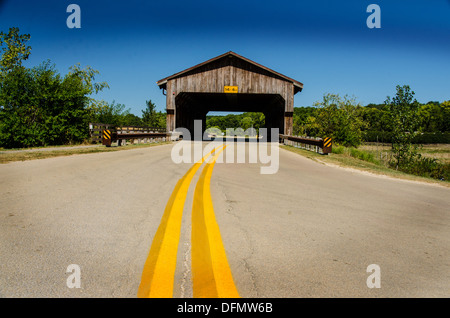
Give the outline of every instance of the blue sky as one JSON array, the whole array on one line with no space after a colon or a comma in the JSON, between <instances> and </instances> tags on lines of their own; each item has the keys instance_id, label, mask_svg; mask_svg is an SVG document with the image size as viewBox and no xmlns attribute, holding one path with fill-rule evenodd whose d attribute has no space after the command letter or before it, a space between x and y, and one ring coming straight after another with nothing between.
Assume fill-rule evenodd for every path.
<instances>
[{"instance_id":1,"label":"blue sky","mask_svg":"<svg viewBox=\"0 0 450 318\"><path fill-rule=\"evenodd\" d=\"M285 0L234 0L220 1L202 0L142 1L134 0L122 1L52 0L46 1L0 0L0 31L7 31L9 27L18 26L21 32L31 34L32 53L25 65L31 67L49 59L61 74L65 74L70 66L80 62L82 66L88 65L101 72L96 80L108 82L110 88L95 96L99 99L123 104L138 116L150 98L162 112L165 108L165 97L155 83L160 79L229 51L234 52L304 83L304 90L295 96L295 107L311 105L326 93L354 96L361 104L382 103L387 97L395 95L395 86L407 84L416 92L416 98L421 102L450 100L450 0L319 0L313 1ZM66 26L67 6L73 2L81 7L81 29L70 29ZM368 4L379 4L381 11L381 29L369 29L366 24Z\"/></svg>"}]
</instances>

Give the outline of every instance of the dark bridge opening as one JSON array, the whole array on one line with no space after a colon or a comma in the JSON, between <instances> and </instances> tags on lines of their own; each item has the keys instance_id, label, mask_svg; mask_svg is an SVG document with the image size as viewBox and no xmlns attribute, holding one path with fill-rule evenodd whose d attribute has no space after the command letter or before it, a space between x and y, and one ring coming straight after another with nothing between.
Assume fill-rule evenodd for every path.
<instances>
[{"instance_id":1,"label":"dark bridge opening","mask_svg":"<svg viewBox=\"0 0 450 318\"><path fill-rule=\"evenodd\" d=\"M218 93L190 93L182 92L175 97L176 111L177 115L175 124L177 128L182 127L189 130L191 139L195 137L194 130L194 120L202 120L202 126L201 137L206 129L206 114L211 111L232 112L260 112L264 113L265 119L265 124L264 128L268 128L266 136L270 142L271 133L271 128L278 128L280 133L284 133L285 100L278 94L240 94ZM197 131L197 136L201 135ZM230 129L235 127L226 127Z\"/></svg>"}]
</instances>

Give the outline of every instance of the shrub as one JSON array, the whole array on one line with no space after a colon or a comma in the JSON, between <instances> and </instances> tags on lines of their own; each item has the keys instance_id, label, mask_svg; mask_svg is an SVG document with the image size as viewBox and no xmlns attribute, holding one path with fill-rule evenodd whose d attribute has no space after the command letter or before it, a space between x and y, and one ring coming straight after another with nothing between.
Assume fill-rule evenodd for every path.
<instances>
[{"instance_id":1,"label":"shrub","mask_svg":"<svg viewBox=\"0 0 450 318\"><path fill-rule=\"evenodd\" d=\"M349 148L349 152L352 157L362 160L374 163L378 163L379 162L375 159L373 154L362 150L356 149L358 148Z\"/></svg>"},{"instance_id":2,"label":"shrub","mask_svg":"<svg viewBox=\"0 0 450 318\"><path fill-rule=\"evenodd\" d=\"M343 154L345 150L345 147L340 145L333 145L332 149L332 153L339 154Z\"/></svg>"},{"instance_id":3,"label":"shrub","mask_svg":"<svg viewBox=\"0 0 450 318\"><path fill-rule=\"evenodd\" d=\"M429 177L441 180L450 180L450 164L446 164L440 163L437 159L433 158L421 157L420 157L410 162L406 165L400 169L401 171L420 176Z\"/></svg>"}]
</instances>

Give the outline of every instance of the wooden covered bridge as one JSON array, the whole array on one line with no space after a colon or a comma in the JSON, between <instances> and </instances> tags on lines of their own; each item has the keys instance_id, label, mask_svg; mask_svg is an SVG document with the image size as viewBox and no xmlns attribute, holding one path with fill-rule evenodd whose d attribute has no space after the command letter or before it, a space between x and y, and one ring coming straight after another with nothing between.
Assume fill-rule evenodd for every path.
<instances>
[{"instance_id":1,"label":"wooden covered bridge","mask_svg":"<svg viewBox=\"0 0 450 318\"><path fill-rule=\"evenodd\" d=\"M272 70L251 60L230 51L226 53L158 81L157 84L166 96L167 124L167 131L172 132L181 127L188 129L194 137L194 120L202 120L202 129L206 130L206 116L209 111L254 112L260 112L264 113L266 120L265 128L279 128L280 134L292 135L294 100L294 95L303 89L302 83Z\"/></svg>"}]
</instances>

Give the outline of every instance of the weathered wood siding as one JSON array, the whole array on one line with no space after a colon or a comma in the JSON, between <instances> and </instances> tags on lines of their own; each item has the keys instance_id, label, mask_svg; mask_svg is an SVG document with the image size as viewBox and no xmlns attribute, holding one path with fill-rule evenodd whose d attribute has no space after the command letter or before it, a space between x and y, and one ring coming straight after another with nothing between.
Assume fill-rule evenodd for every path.
<instances>
[{"instance_id":1,"label":"weathered wood siding","mask_svg":"<svg viewBox=\"0 0 450 318\"><path fill-rule=\"evenodd\" d=\"M176 107L175 97L180 93L224 93L224 86L238 86L238 94L278 94L284 99L285 103L284 111L289 114L293 112L294 102L294 84L279 76L240 59L225 57L202 66L167 81L166 90L167 97L166 102L166 107L168 111L167 120L167 126L169 130L175 129ZM285 134L291 131L292 123L292 118L290 117L285 119Z\"/></svg>"}]
</instances>

